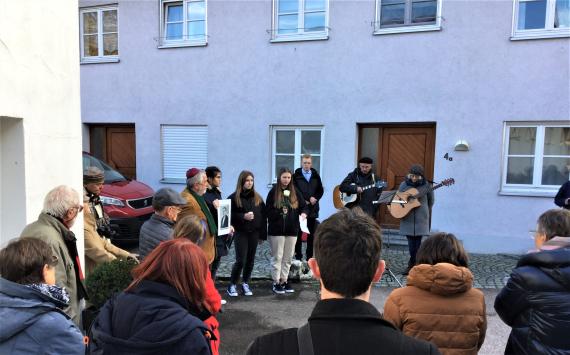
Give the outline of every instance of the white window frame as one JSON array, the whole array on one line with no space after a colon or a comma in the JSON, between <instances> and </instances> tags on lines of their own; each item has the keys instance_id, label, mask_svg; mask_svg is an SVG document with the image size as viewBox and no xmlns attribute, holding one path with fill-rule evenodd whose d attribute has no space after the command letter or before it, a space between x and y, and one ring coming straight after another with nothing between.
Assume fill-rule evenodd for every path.
<instances>
[{"instance_id":1,"label":"white window frame","mask_svg":"<svg viewBox=\"0 0 570 355\"><path fill-rule=\"evenodd\" d=\"M272 4L273 8L271 38L270 42L278 43L279 42L302 41L321 40L327 40L329 35L329 6L330 0L325 0L325 22L323 31L316 31L304 32L304 20L305 10L304 8L305 0L297 0L298 4L298 26L297 33L278 34L279 0L273 0Z\"/></svg>"},{"instance_id":2,"label":"white window frame","mask_svg":"<svg viewBox=\"0 0 570 355\"><path fill-rule=\"evenodd\" d=\"M120 43L119 12L118 5L108 5L106 6L81 8L79 16L80 38L80 61L82 64L95 63L102 63L119 62L119 55L104 55L103 32L103 24L102 17L103 11L115 10L117 15L117 46L119 54L120 52ZM98 41L98 56L84 56L84 36L83 15L90 12L97 12L97 23L98 27L97 31Z\"/></svg>"},{"instance_id":3,"label":"white window frame","mask_svg":"<svg viewBox=\"0 0 570 355\"><path fill-rule=\"evenodd\" d=\"M544 148L545 128L552 127L570 127L570 123L566 122L505 122L503 132L502 172L501 181L501 190L498 192L502 195L532 196L549 197L554 197L559 188L558 185L541 185L544 153ZM533 155L520 155L523 156L532 156L534 159L533 174L533 184L507 184L508 153L510 134L510 128L521 127L536 128L536 133L535 150ZM564 156L553 156L549 155L549 157L566 157Z\"/></svg>"},{"instance_id":4,"label":"white window frame","mask_svg":"<svg viewBox=\"0 0 570 355\"><path fill-rule=\"evenodd\" d=\"M533 39L556 38L570 37L570 28L554 28L554 18L557 0L547 0L546 9L545 29L536 29L520 30L517 28L518 24L519 6L520 2L526 2L532 0L513 0L512 32L511 36L511 40L524 40Z\"/></svg>"},{"instance_id":5,"label":"white window frame","mask_svg":"<svg viewBox=\"0 0 570 355\"><path fill-rule=\"evenodd\" d=\"M207 125L166 124L160 124L160 130L161 178L160 183L186 184L186 180L184 174L188 168L195 167L203 169L207 166L208 160L208 147L209 133ZM165 147L165 129L175 127L181 127L190 130L185 133L175 145L184 151L177 152L178 157L184 157L185 160L181 159L178 163L179 167L179 171L175 174L166 172L165 161L165 154L167 154ZM205 146L196 147L192 146L199 140L193 139L193 135L205 136ZM202 150L202 154L196 157L192 154L187 153L193 149L198 150L198 154ZM171 158L178 158L176 157L168 157Z\"/></svg>"},{"instance_id":6,"label":"white window frame","mask_svg":"<svg viewBox=\"0 0 570 355\"><path fill-rule=\"evenodd\" d=\"M442 0L437 0L436 22L433 24L424 24L398 25L393 27L389 27L381 28L381 11L382 7L381 4L382 0L376 0L375 5L376 5L375 12L375 25L373 35L381 35L399 33L421 32L432 31L438 31L442 29L441 23L442 13Z\"/></svg>"},{"instance_id":7,"label":"white window frame","mask_svg":"<svg viewBox=\"0 0 570 355\"><path fill-rule=\"evenodd\" d=\"M187 23L189 22L187 19L187 6L189 2L197 2L197 0L160 0L159 5L160 6L159 13L160 18L159 21L159 31L160 35L158 48L171 48L182 47L205 46L207 45L208 31L208 0L203 0L205 8L204 23L204 36L199 38L187 38ZM181 3L183 6L183 38L179 40L166 40L166 7Z\"/></svg>"},{"instance_id":8,"label":"white window frame","mask_svg":"<svg viewBox=\"0 0 570 355\"><path fill-rule=\"evenodd\" d=\"M272 177L268 187L277 182L277 177L274 176L276 169L276 135L277 131L295 131L295 152L292 154L286 154L290 156L293 155L294 159L294 169L301 167L301 157L303 153L301 151L301 131L318 131L321 133L320 150L320 154L310 154L313 156L319 156L320 166L313 166L313 168L317 170L320 176L323 176L324 158L324 149L325 131L324 126L289 126L276 125L270 126L271 142L271 163L269 176Z\"/></svg>"}]
</instances>

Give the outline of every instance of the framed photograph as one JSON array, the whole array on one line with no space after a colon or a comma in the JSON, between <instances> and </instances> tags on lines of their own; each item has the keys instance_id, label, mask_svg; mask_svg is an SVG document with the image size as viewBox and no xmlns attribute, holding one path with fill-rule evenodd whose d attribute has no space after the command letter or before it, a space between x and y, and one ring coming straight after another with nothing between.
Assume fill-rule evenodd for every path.
<instances>
[{"instance_id":1,"label":"framed photograph","mask_svg":"<svg viewBox=\"0 0 570 355\"><path fill-rule=\"evenodd\" d=\"M231 199L226 199L224 200L219 200L218 215L218 235L225 235L230 233L231 217Z\"/></svg>"}]
</instances>

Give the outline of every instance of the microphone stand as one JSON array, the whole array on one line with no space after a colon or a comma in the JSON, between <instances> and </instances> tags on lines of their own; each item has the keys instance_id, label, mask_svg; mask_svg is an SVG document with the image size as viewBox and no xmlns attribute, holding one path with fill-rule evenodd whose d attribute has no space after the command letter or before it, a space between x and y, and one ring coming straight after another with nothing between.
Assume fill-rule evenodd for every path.
<instances>
[{"instance_id":1,"label":"microphone stand","mask_svg":"<svg viewBox=\"0 0 570 355\"><path fill-rule=\"evenodd\" d=\"M378 199L378 200L372 202L372 204L384 204L397 203L401 205L407 204L407 201L393 200L396 194L396 191L390 192L392 191L387 191L382 193ZM403 287L402 283L397 277L391 270L389 266L391 261L386 260L386 266L384 275L388 275L389 278L394 281L395 280L399 286L399 287ZM387 234L388 241L388 245L385 249L391 249L391 239L390 234Z\"/></svg>"}]
</instances>

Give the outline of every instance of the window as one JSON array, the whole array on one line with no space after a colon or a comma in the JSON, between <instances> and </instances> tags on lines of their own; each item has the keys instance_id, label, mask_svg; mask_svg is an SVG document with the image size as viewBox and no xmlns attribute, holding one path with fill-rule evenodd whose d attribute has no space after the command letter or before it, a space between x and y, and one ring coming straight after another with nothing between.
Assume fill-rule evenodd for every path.
<instances>
[{"instance_id":1,"label":"window","mask_svg":"<svg viewBox=\"0 0 570 355\"><path fill-rule=\"evenodd\" d=\"M323 130L323 127L278 127L274 126L272 129L272 176L273 182L275 182L280 168L286 167L294 172L296 168L301 167L301 158L303 154L311 154L313 167L322 175Z\"/></svg>"},{"instance_id":2,"label":"window","mask_svg":"<svg viewBox=\"0 0 570 355\"><path fill-rule=\"evenodd\" d=\"M207 44L207 5L206 0L193 0L175 1L161 0L161 6L160 47L202 46Z\"/></svg>"},{"instance_id":3,"label":"window","mask_svg":"<svg viewBox=\"0 0 570 355\"><path fill-rule=\"evenodd\" d=\"M542 125L518 123L506 124L505 134L504 161L502 184L502 193L509 194L524 194L552 196L558 189L560 185L568 180L570 176L570 124L548 124Z\"/></svg>"},{"instance_id":4,"label":"window","mask_svg":"<svg viewBox=\"0 0 570 355\"><path fill-rule=\"evenodd\" d=\"M375 34L382 34L408 32L413 32L441 30L441 0L377 0L376 10Z\"/></svg>"},{"instance_id":5,"label":"window","mask_svg":"<svg viewBox=\"0 0 570 355\"><path fill-rule=\"evenodd\" d=\"M118 62L119 58L118 41L118 10L116 6L110 6L108 7L80 9L80 32L81 38L80 42L81 48L81 62L85 63L94 62Z\"/></svg>"},{"instance_id":6,"label":"window","mask_svg":"<svg viewBox=\"0 0 570 355\"><path fill-rule=\"evenodd\" d=\"M202 169L207 166L208 138L208 126L169 125L161 125L161 142L162 164L162 182L173 183L186 183L185 172L192 167L197 167Z\"/></svg>"},{"instance_id":7,"label":"window","mask_svg":"<svg viewBox=\"0 0 570 355\"><path fill-rule=\"evenodd\" d=\"M531 39L561 37L570 37L570 0L514 0L512 40L523 39Z\"/></svg>"},{"instance_id":8,"label":"window","mask_svg":"<svg viewBox=\"0 0 570 355\"><path fill-rule=\"evenodd\" d=\"M328 38L328 0L274 0L274 14L272 30L272 42L305 40L319 40Z\"/></svg>"}]
</instances>

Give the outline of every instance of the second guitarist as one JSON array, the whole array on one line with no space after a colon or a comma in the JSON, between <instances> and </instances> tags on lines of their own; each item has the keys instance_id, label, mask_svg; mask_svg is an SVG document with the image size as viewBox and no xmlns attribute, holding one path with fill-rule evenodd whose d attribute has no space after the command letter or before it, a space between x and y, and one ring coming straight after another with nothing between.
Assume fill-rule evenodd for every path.
<instances>
[{"instance_id":1,"label":"second guitarist","mask_svg":"<svg viewBox=\"0 0 570 355\"><path fill-rule=\"evenodd\" d=\"M345 193L354 194L359 194L357 201L347 207L351 208L357 206L361 207L368 215L375 219L379 205L371 202L378 200L381 190L382 189L374 187L363 191L361 187L375 184L377 179L372 171L373 160L368 157L362 157L358 162L359 166L344 179L340 186L340 191Z\"/></svg>"},{"instance_id":2,"label":"second guitarist","mask_svg":"<svg viewBox=\"0 0 570 355\"><path fill-rule=\"evenodd\" d=\"M403 192L412 188L417 189L420 193L419 201L421 205L413 210L400 220L400 234L406 236L408 243L410 257L408 262L408 266L403 274L407 275L409 271L416 263L416 256L417 252L420 247L423 236L428 236L430 232L430 210L434 203L434 193L429 187L424 175L424 168L420 165L412 165L405 179L400 185L399 190ZM423 194L422 191L429 191Z\"/></svg>"}]
</instances>

